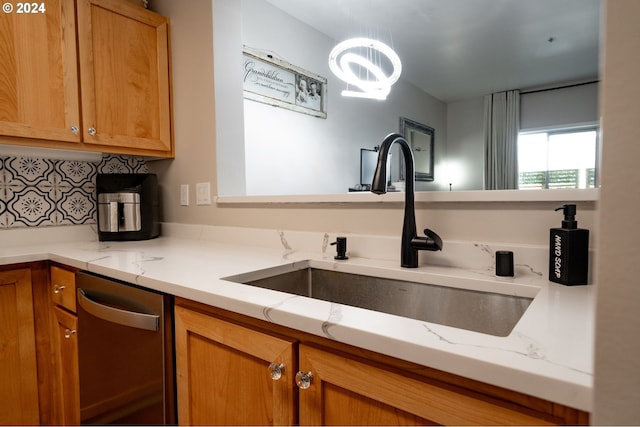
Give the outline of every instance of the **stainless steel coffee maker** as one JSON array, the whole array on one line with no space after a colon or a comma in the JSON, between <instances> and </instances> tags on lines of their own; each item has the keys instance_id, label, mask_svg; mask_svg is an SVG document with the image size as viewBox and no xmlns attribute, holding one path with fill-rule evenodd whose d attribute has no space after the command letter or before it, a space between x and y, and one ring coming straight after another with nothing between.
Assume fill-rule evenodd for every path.
<instances>
[{"instance_id":1,"label":"stainless steel coffee maker","mask_svg":"<svg viewBox=\"0 0 640 427\"><path fill-rule=\"evenodd\" d=\"M98 204L98 236L100 241L144 240L154 238L159 235L159 205L157 179L156 174L98 174L96 181Z\"/></svg>"}]
</instances>

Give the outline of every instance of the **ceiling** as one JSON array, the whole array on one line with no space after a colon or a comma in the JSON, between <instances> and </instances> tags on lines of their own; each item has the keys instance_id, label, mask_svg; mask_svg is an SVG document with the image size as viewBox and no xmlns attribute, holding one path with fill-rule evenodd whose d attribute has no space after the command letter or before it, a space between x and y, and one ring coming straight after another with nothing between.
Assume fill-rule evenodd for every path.
<instances>
[{"instance_id":1,"label":"ceiling","mask_svg":"<svg viewBox=\"0 0 640 427\"><path fill-rule=\"evenodd\" d=\"M270 3L339 42L345 38L377 34L379 39L392 45L402 60L403 72L402 77L445 103L509 89L532 89L595 80L599 74L600 10L602 0L266 0Z\"/></svg>"}]
</instances>

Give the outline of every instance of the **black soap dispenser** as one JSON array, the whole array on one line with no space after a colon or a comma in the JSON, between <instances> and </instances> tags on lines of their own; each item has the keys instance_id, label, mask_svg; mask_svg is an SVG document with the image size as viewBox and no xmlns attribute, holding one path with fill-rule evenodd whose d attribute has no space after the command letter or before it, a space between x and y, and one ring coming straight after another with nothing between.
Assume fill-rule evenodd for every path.
<instances>
[{"instance_id":1,"label":"black soap dispenser","mask_svg":"<svg viewBox=\"0 0 640 427\"><path fill-rule=\"evenodd\" d=\"M563 210L564 216L561 228L554 228L550 229L549 281L559 283L565 285L586 285L588 278L588 264L589 230L585 229L579 229L575 220L576 210L576 205L572 204L566 204L556 210Z\"/></svg>"}]
</instances>

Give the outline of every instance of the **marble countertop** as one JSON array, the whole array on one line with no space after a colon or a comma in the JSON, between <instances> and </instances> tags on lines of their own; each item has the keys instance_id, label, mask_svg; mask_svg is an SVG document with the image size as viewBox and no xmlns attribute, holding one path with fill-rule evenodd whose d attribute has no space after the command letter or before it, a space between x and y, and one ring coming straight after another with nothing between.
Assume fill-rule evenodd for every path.
<instances>
[{"instance_id":1,"label":"marble countertop","mask_svg":"<svg viewBox=\"0 0 640 427\"><path fill-rule=\"evenodd\" d=\"M468 268L451 267L446 258L424 256L433 262L415 269L401 269L396 258L396 239L365 236L349 236L349 260L335 262L332 234L174 225L163 224L163 237L140 242L99 242L84 229L74 240L68 236L36 239L18 238L19 233L7 234L0 244L0 265L46 259L307 332L437 369L517 391L586 411L592 411L594 307L593 286L566 287L549 282L544 278L540 248L515 247L516 258L529 257L532 263L516 263L516 278L496 278L491 270L490 255L495 249L488 244L445 242L451 249L448 256L465 256L465 251L478 255ZM263 269L290 265L309 260L317 267L355 273L362 273L456 287L536 297L508 337L498 337L338 304L283 293L227 281L223 278Z\"/></svg>"}]
</instances>

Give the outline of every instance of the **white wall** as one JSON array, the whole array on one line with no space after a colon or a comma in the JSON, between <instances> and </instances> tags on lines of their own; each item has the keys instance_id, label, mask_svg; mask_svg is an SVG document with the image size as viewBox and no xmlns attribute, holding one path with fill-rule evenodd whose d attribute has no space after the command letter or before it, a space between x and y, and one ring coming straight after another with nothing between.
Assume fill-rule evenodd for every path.
<instances>
[{"instance_id":1,"label":"white wall","mask_svg":"<svg viewBox=\"0 0 640 427\"><path fill-rule=\"evenodd\" d=\"M640 145L637 138L640 107L637 101L640 97L640 58L637 53L640 49L640 3L636 0L616 0L606 2L605 25L606 30L602 96L602 132L603 136L601 200L599 204L600 222L600 248L598 257L595 365L595 409L592 421L594 425L640 425L640 208L638 163L640 159Z\"/></svg>"},{"instance_id":2,"label":"white wall","mask_svg":"<svg viewBox=\"0 0 640 427\"><path fill-rule=\"evenodd\" d=\"M387 134L399 131L399 117L404 116L434 128L436 132L436 154L442 156L446 139L445 104L401 79L392 88L391 93L385 101L342 97L341 92L346 86L329 71L328 54L337 42L262 0L243 0L242 5L242 31L244 44L252 48L262 50L294 65L327 78L327 118L323 119L249 100L244 100L244 122L247 195L279 194L324 194L345 193L349 188L360 182L360 148L372 149L381 143ZM214 28L215 34L227 34ZM392 175L397 175L397 168L392 168Z\"/></svg>"},{"instance_id":3,"label":"white wall","mask_svg":"<svg viewBox=\"0 0 640 427\"><path fill-rule=\"evenodd\" d=\"M213 13L213 28L220 34L225 36L213 37L213 51L226 60L213 62L214 72L216 122L225 126L215 126L217 144L216 149L218 159L233 159L237 161L217 161L217 186L221 195L245 194L246 184L246 169L245 164L242 160L245 156L245 145L239 142L244 141L243 110L243 86L239 71L242 58L242 9L239 2L220 1L215 3L215 9ZM211 53L205 52L206 58L211 59Z\"/></svg>"},{"instance_id":4,"label":"white wall","mask_svg":"<svg viewBox=\"0 0 640 427\"><path fill-rule=\"evenodd\" d=\"M485 156L484 143L484 101L481 97L447 103L447 134L446 157L449 166L447 172L450 176L449 180L452 184L452 190L482 190L484 186L484 160Z\"/></svg>"}]
</instances>

